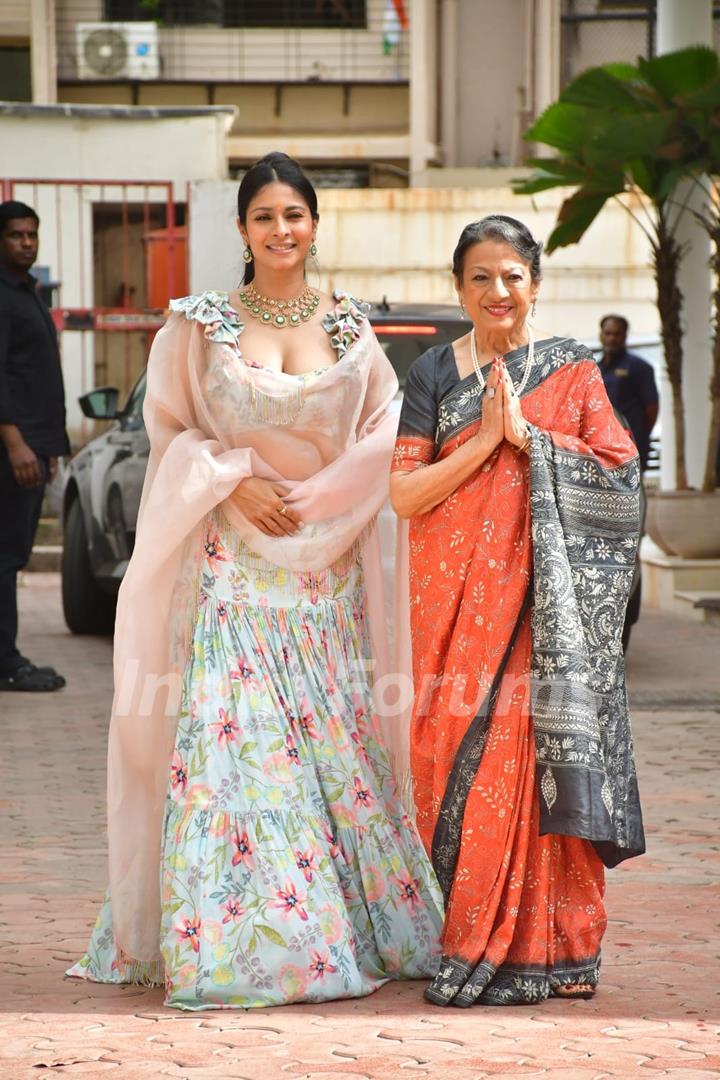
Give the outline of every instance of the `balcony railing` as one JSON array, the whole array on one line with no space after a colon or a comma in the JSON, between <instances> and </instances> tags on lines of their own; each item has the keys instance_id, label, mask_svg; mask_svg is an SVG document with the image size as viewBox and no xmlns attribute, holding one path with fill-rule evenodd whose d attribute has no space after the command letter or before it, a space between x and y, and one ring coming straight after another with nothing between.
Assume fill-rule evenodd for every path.
<instances>
[{"instance_id":1,"label":"balcony railing","mask_svg":"<svg viewBox=\"0 0 720 1080\"><path fill-rule=\"evenodd\" d=\"M147 77L118 72L94 75L82 58L82 43L77 24L102 22L130 27L140 21L156 23L157 80L163 82L244 83L331 82L393 83L407 81L409 72L409 34L389 15L386 0L238 0L57 0L58 75L61 82L90 81L125 81Z\"/></svg>"}]
</instances>

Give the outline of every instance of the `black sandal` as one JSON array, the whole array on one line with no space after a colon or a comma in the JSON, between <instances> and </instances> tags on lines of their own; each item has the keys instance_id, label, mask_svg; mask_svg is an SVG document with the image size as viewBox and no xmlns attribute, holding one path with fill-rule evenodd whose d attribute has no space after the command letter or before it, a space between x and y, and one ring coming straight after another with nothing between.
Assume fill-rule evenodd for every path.
<instances>
[{"instance_id":1,"label":"black sandal","mask_svg":"<svg viewBox=\"0 0 720 1080\"><path fill-rule=\"evenodd\" d=\"M49 692L57 690L66 685L66 680L51 668L39 668L32 664L28 663L15 670L12 674L0 676L0 691L37 692Z\"/></svg>"}]
</instances>

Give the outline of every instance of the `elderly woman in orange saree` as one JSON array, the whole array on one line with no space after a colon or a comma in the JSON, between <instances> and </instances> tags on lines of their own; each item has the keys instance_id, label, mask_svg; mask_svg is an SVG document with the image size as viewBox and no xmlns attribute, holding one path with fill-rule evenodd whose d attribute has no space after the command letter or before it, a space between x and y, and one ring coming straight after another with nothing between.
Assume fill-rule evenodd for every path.
<instances>
[{"instance_id":1,"label":"elderly woman in orange saree","mask_svg":"<svg viewBox=\"0 0 720 1080\"><path fill-rule=\"evenodd\" d=\"M425 993L432 1003L460 1006L533 1003L553 995L590 998L598 982L601 942L605 928L604 868L644 852L644 841L627 707L621 635L639 533L639 469L636 449L614 416L590 350L572 339L531 331L528 318L539 288L541 245L514 219L495 214L465 228L453 258L456 290L474 325L468 336L422 354L409 372L394 458L390 497L399 516L410 520L410 608L415 696L411 734L411 758L419 828L444 893L446 906L440 971Z\"/></svg>"}]
</instances>

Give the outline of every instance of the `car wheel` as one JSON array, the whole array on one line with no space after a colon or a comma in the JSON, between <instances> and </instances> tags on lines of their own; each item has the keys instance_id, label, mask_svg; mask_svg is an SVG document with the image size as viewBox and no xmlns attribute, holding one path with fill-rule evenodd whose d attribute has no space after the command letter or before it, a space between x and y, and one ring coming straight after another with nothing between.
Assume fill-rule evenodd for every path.
<instances>
[{"instance_id":1,"label":"car wheel","mask_svg":"<svg viewBox=\"0 0 720 1080\"><path fill-rule=\"evenodd\" d=\"M79 499L75 499L69 507L65 519L62 565L62 597L65 622L73 634L105 635L113 633L115 606L114 598L102 591L93 576L90 563L86 531Z\"/></svg>"}]
</instances>

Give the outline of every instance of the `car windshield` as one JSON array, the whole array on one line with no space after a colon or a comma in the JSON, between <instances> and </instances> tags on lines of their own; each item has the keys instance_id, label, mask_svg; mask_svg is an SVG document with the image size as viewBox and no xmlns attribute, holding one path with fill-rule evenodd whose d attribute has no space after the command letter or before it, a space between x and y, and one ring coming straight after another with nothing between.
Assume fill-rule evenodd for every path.
<instances>
[{"instance_id":1,"label":"car windshield","mask_svg":"<svg viewBox=\"0 0 720 1080\"><path fill-rule=\"evenodd\" d=\"M417 357L431 347L452 342L467 332L467 325L460 320L434 320L392 323L388 322L376 322L371 318L376 335L387 355L397 375L401 390L403 390L409 368Z\"/></svg>"}]
</instances>

